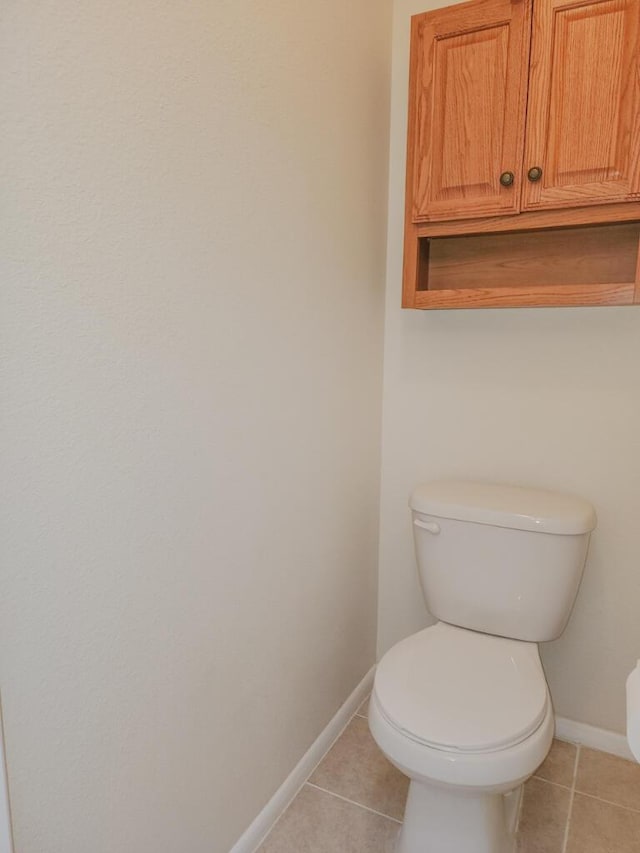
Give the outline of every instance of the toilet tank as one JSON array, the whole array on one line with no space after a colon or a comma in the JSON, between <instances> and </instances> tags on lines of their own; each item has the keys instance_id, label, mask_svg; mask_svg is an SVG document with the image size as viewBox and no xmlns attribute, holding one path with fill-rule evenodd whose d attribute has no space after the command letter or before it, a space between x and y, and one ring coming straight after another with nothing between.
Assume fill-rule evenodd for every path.
<instances>
[{"instance_id":1,"label":"toilet tank","mask_svg":"<svg viewBox=\"0 0 640 853\"><path fill-rule=\"evenodd\" d=\"M417 564L427 608L439 620L476 631L539 643L557 638L565 628L581 581L591 532L596 527L596 514L590 503L578 497L549 491L496 484L442 481L418 485L410 499Z\"/></svg>"}]
</instances>

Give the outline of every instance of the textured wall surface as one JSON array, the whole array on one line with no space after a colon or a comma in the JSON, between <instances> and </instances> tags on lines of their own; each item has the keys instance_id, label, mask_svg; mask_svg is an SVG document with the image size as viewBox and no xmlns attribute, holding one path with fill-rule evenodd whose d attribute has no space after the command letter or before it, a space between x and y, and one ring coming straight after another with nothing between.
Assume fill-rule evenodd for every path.
<instances>
[{"instance_id":1,"label":"textured wall surface","mask_svg":"<svg viewBox=\"0 0 640 853\"><path fill-rule=\"evenodd\" d=\"M0 632L0 669L17 853L223 853L233 844L374 661L384 247L386 214L390 8L385 0L255 3L248 0L112 0L6 0L0 21L1 204L0 253L2 300L3 493L12 496L4 518Z\"/></svg>"},{"instance_id":2,"label":"textured wall surface","mask_svg":"<svg viewBox=\"0 0 640 853\"><path fill-rule=\"evenodd\" d=\"M569 627L561 639L543 648L543 659L558 714L621 732L624 727L624 679L640 654L640 463L640 385L637 366L640 359L640 308L491 310L423 312L400 310L409 28L409 16L429 8L428 0L396 0L394 8L388 269L385 359L379 625L379 652L428 622L417 581L407 500L413 485L428 478L452 476L504 481L573 491L591 500L598 510L599 526L592 539L584 580Z\"/></svg>"}]
</instances>

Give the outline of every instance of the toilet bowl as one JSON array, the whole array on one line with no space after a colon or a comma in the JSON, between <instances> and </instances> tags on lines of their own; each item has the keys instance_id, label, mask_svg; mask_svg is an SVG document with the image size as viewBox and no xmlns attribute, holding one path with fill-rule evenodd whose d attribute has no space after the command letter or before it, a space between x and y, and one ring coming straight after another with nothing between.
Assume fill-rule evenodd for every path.
<instances>
[{"instance_id":1,"label":"toilet bowl","mask_svg":"<svg viewBox=\"0 0 640 853\"><path fill-rule=\"evenodd\" d=\"M369 709L369 725L374 738L387 758L411 779L405 818L398 844L398 853L511 853L515 848L515 833L523 783L547 756L554 730L553 711L536 644L483 635L441 622L397 644L379 663Z\"/></svg>"},{"instance_id":2,"label":"toilet bowl","mask_svg":"<svg viewBox=\"0 0 640 853\"><path fill-rule=\"evenodd\" d=\"M438 623L395 644L378 663L369 710L369 727L386 758L411 779L397 853L513 853L523 785L548 754L554 731L553 709L537 643L557 638L566 626L582 577L590 535L596 524L594 508L580 497L506 485L450 482L427 483L414 490L410 503L419 576L427 607Z\"/></svg>"}]
</instances>

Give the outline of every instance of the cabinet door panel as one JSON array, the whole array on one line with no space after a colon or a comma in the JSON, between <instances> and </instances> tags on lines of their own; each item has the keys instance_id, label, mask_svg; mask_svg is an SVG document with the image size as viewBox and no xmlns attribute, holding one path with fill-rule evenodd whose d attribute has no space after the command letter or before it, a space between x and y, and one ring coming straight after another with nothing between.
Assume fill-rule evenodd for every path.
<instances>
[{"instance_id":1,"label":"cabinet door panel","mask_svg":"<svg viewBox=\"0 0 640 853\"><path fill-rule=\"evenodd\" d=\"M519 172L524 131L531 6L528 0L475 0L471 2L415 16L412 22L412 48L407 191L413 202L409 215L414 222L484 216L518 211L521 179ZM515 178L511 186L500 185L500 174L513 171Z\"/></svg>"},{"instance_id":2,"label":"cabinet door panel","mask_svg":"<svg viewBox=\"0 0 640 853\"><path fill-rule=\"evenodd\" d=\"M590 0L580 3L563 0L535 0L524 170L537 166L542 167L542 178L533 184L525 180L523 207L528 209L588 205L637 199L640 195L640 0Z\"/></svg>"}]
</instances>

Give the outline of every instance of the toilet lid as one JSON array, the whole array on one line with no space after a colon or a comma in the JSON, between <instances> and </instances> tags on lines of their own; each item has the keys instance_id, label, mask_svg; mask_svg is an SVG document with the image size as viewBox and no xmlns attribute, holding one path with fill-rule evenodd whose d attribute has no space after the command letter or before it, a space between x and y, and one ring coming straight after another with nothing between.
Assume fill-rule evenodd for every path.
<instances>
[{"instance_id":1,"label":"toilet lid","mask_svg":"<svg viewBox=\"0 0 640 853\"><path fill-rule=\"evenodd\" d=\"M391 724L409 737L438 749L466 752L491 751L508 747L521 741L538 728L547 712L548 690L536 644L483 634L439 623L398 643L381 660L376 671L374 691L380 707Z\"/></svg>"}]
</instances>

